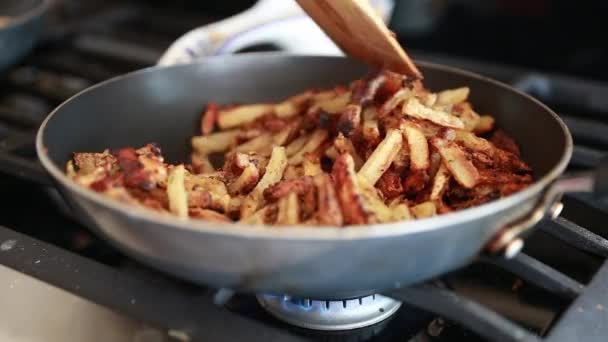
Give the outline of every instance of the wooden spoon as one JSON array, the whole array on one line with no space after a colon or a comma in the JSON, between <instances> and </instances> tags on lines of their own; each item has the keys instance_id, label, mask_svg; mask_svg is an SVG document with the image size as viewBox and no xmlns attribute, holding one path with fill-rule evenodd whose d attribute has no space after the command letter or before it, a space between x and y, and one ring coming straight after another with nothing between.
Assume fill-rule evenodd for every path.
<instances>
[{"instance_id":1,"label":"wooden spoon","mask_svg":"<svg viewBox=\"0 0 608 342\"><path fill-rule=\"evenodd\" d=\"M386 27L384 23L367 0L296 0L299 4L335 43L347 54L360 59L372 65L416 77L422 79L422 75L415 65L395 38L393 33Z\"/></svg>"}]
</instances>

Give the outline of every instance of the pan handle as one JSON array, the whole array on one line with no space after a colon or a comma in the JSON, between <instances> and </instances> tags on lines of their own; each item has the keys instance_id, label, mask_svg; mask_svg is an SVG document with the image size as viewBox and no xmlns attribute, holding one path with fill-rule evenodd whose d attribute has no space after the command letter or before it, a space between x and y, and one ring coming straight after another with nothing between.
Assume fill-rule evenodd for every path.
<instances>
[{"instance_id":1,"label":"pan handle","mask_svg":"<svg viewBox=\"0 0 608 342\"><path fill-rule=\"evenodd\" d=\"M570 174L559 178L547 189L532 212L522 219L512 223L501 229L491 241L486 246L486 252L492 255L501 255L507 258L513 258L523 247L523 236L542 220L547 218L554 219L558 217L563 207L560 201L563 194L568 193L578 193L582 192L593 193L594 197L601 199L608 197L608 157L602 159L599 165L593 171Z\"/></svg>"}]
</instances>

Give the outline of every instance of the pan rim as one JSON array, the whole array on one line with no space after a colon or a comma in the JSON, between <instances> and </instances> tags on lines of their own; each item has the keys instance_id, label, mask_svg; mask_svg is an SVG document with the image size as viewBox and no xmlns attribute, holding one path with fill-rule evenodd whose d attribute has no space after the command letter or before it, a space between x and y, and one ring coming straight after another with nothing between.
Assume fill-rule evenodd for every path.
<instances>
[{"instance_id":1,"label":"pan rim","mask_svg":"<svg viewBox=\"0 0 608 342\"><path fill-rule=\"evenodd\" d=\"M7 25L1 28L0 31L9 30L15 27L23 25L33 20L38 17L42 16L50 7L53 0L39 0L38 4L19 15L10 20Z\"/></svg>"},{"instance_id":2,"label":"pan rim","mask_svg":"<svg viewBox=\"0 0 608 342\"><path fill-rule=\"evenodd\" d=\"M115 77L92 86L69 98L52 111L45 119L38 130L36 138L36 151L43 166L57 182L70 191L102 207L110 209L117 214L137 221L150 227L165 229L177 229L193 233L200 233L230 235L236 238L257 238L289 240L353 240L405 235L450 228L455 225L473 221L516 205L540 193L564 172L572 155L573 143L571 135L566 125L557 114L538 100L506 84L478 74L449 66L426 62L416 61L419 66L457 74L485 82L525 98L549 113L561 127L565 140L565 149L559 162L548 172L529 187L506 197L478 206L425 219L358 226L337 227L319 226L293 226L283 229L268 225L222 224L201 220L185 220L142 207L127 206L72 181L47 155L47 148L43 143L46 126L56 114L75 99L100 87L104 87L130 77L175 68L187 68L193 65L203 65L217 59L232 59L267 58L271 56L279 56L287 58L312 59L347 59L343 57L323 56L293 56L278 52L264 52L239 55L209 57L193 63L170 66L154 66Z\"/></svg>"}]
</instances>

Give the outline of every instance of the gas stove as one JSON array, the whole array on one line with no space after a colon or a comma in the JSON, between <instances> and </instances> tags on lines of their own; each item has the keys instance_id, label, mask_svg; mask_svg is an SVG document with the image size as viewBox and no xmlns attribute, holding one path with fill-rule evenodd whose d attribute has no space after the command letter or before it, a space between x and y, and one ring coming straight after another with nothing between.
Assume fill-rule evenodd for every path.
<instances>
[{"instance_id":1,"label":"gas stove","mask_svg":"<svg viewBox=\"0 0 608 342\"><path fill-rule=\"evenodd\" d=\"M379 294L368 293L356 298L323 299L240 293L195 285L164 275L124 256L112 246L97 238L63 208L53 187L43 175L34 153L34 136L38 125L51 109L76 92L105 79L154 64L172 40L193 27L219 18L156 3L122 2L112 5L66 1L56 8L42 44L20 64L2 73L0 83L0 206L0 285L4 290L0 296L0 337L13 341L301 341L556 341L604 341L608 333L608 226L608 204L584 195L570 195L563 198L564 210L558 219L542 222L526 242L523 252L511 259L480 256L472 265L423 284ZM461 67L507 82L537 97L558 111L571 130L576 144L569 171L592 169L608 149L607 84L561 75L535 72L527 69L413 51L416 58Z\"/></svg>"}]
</instances>

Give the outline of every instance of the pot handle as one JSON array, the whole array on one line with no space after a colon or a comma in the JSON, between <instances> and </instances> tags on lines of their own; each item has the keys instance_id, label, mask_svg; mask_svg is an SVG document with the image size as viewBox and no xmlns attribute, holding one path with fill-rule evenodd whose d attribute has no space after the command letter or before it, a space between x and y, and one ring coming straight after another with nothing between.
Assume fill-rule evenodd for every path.
<instances>
[{"instance_id":1,"label":"pot handle","mask_svg":"<svg viewBox=\"0 0 608 342\"><path fill-rule=\"evenodd\" d=\"M490 241L486 246L486 252L492 255L501 255L507 258L513 258L523 247L523 243L522 236L524 235L545 218L555 219L561 212L563 206L560 200L564 193L570 193L585 192L592 193L598 200L608 198L608 157L604 157L600 162L598 166L592 171L569 174L561 177L552 184L545 192L531 213L522 219L507 225L498 232Z\"/></svg>"}]
</instances>

